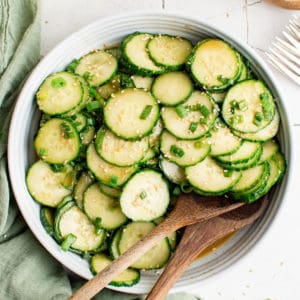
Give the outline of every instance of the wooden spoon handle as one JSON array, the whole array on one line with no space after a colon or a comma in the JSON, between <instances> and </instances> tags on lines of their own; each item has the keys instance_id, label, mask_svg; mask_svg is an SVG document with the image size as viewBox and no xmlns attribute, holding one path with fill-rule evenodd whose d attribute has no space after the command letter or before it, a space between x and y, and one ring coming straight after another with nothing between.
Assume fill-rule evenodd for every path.
<instances>
[{"instance_id":1,"label":"wooden spoon handle","mask_svg":"<svg viewBox=\"0 0 300 300\"><path fill-rule=\"evenodd\" d=\"M267 0L270 2L273 4L274 4L283 8L294 10L299 10L300 8L300 0Z\"/></svg>"},{"instance_id":2,"label":"wooden spoon handle","mask_svg":"<svg viewBox=\"0 0 300 300\"><path fill-rule=\"evenodd\" d=\"M141 240L123 254L116 260L84 285L71 296L68 300L85 300L90 299L94 296L105 287L110 282L115 278L123 271L131 265L148 251L160 241L173 231L177 230L180 225L176 225L176 221L172 226L170 218L163 222Z\"/></svg>"},{"instance_id":3,"label":"wooden spoon handle","mask_svg":"<svg viewBox=\"0 0 300 300\"><path fill-rule=\"evenodd\" d=\"M215 242L219 238L211 234L210 235L211 231L206 229L213 227L214 219L198 224L191 225L187 227L182 238L173 255L171 260L165 268L163 273L158 280L146 299L149 300L165 299L168 292L181 275L199 254L204 250Z\"/></svg>"}]
</instances>

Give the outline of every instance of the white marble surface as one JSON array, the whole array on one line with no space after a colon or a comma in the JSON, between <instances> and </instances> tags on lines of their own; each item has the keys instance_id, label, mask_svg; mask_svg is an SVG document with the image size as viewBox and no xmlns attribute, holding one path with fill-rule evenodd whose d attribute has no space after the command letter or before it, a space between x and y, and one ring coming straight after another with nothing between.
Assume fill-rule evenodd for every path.
<instances>
[{"instance_id":1,"label":"white marble surface","mask_svg":"<svg viewBox=\"0 0 300 300\"><path fill-rule=\"evenodd\" d=\"M237 300L241 299L250 300L273 300L300 299L300 221L300 155L296 155L300 152L300 88L275 70L273 70L280 82L292 129L294 160L295 165L289 192L277 218L265 237L256 248L237 265L233 266L226 276L218 276L211 281L207 281L194 290L189 290L205 300ZM100 18L117 13L141 9L154 10L179 11L207 21L212 24L245 41L252 47L265 59L264 52L275 36L280 34L283 27L294 12L275 7L263 1L255 0L151 0L144 1L138 0L41 0L42 42L42 55L46 54L59 42L71 33Z\"/></svg>"}]
</instances>

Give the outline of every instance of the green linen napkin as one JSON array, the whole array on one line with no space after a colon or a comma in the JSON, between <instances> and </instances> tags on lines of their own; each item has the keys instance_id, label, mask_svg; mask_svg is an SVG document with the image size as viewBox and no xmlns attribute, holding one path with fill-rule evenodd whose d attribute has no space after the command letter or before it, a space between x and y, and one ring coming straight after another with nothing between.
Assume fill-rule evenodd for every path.
<instances>
[{"instance_id":1,"label":"green linen napkin","mask_svg":"<svg viewBox=\"0 0 300 300\"><path fill-rule=\"evenodd\" d=\"M65 299L70 296L73 290L81 286L85 282L81 280L70 280L67 273L60 264L55 261L40 245L27 228L15 204L9 182L7 167L6 150L9 124L16 98L23 81L40 58L40 34L39 5L38 0L0 0L0 131L0 252L0 299L32 300ZM133 299L142 299L142 296L123 294L106 289L94 299L126 300ZM182 293L168 296L168 300L193 300L198 298Z\"/></svg>"}]
</instances>

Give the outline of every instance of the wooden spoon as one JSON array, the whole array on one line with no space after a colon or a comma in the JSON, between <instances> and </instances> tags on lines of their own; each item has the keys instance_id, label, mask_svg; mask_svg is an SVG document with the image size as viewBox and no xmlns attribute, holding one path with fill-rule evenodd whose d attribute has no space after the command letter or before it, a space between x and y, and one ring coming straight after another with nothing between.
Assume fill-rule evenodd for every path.
<instances>
[{"instance_id":1,"label":"wooden spoon","mask_svg":"<svg viewBox=\"0 0 300 300\"><path fill-rule=\"evenodd\" d=\"M69 298L71 300L81 300L90 299L105 287L108 283L142 256L161 240L176 230L185 226L199 222L202 222L240 207L245 204L241 202L236 202L232 203L228 199L220 197L201 197L198 195L190 193L192 194L181 194L178 199L174 208L167 218L141 240L128 250L116 260L84 285Z\"/></svg>"},{"instance_id":2,"label":"wooden spoon","mask_svg":"<svg viewBox=\"0 0 300 300\"><path fill-rule=\"evenodd\" d=\"M266 197L261 200L222 215L216 217L205 222L195 224L188 226L185 230L181 240L176 250L167 266L146 299L149 300L160 299L164 299L169 290L186 269L195 259L201 252L221 238L253 222L263 214L268 204L268 198Z\"/></svg>"},{"instance_id":3,"label":"wooden spoon","mask_svg":"<svg viewBox=\"0 0 300 300\"><path fill-rule=\"evenodd\" d=\"M299 10L300 8L300 0L267 0L270 2L275 5L279 6L283 8L294 10Z\"/></svg>"}]
</instances>

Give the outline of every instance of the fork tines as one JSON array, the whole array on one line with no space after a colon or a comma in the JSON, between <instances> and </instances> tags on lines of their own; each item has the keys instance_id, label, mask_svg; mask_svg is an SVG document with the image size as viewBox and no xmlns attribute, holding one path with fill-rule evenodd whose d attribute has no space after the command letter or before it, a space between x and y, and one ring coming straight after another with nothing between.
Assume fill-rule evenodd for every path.
<instances>
[{"instance_id":1,"label":"fork tines","mask_svg":"<svg viewBox=\"0 0 300 300\"><path fill-rule=\"evenodd\" d=\"M275 37L275 40L270 47L268 52L265 53L267 56L271 64L277 69L289 77L293 80L300 86L300 15L293 15L292 19L291 19L283 32L282 31L283 36L282 38L278 37Z\"/></svg>"}]
</instances>

